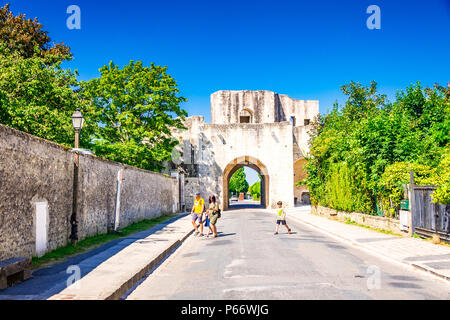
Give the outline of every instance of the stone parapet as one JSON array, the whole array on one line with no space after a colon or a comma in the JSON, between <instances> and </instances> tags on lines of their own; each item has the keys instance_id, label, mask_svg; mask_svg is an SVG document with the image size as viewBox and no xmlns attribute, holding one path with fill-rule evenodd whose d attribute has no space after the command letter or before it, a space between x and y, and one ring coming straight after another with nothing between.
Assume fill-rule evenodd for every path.
<instances>
[{"instance_id":1,"label":"stone parapet","mask_svg":"<svg viewBox=\"0 0 450 320\"><path fill-rule=\"evenodd\" d=\"M385 217L368 215L366 214L354 212L350 213L342 211L335 210L330 208L319 206L311 206L311 213L316 215L334 219L341 221L348 221L349 218L353 222L373 228L390 231L391 232L399 235L403 235L407 236L407 233L401 231L400 225L400 221L396 219Z\"/></svg>"}]
</instances>

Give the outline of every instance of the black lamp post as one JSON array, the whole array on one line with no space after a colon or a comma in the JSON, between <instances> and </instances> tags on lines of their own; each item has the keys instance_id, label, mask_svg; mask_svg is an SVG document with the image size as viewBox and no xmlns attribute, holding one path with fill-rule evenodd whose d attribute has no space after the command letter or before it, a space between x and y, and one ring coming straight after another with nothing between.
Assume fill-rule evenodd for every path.
<instances>
[{"instance_id":1,"label":"black lamp post","mask_svg":"<svg viewBox=\"0 0 450 320\"><path fill-rule=\"evenodd\" d=\"M72 213L70 221L71 225L71 232L70 239L72 240L72 244L75 246L78 239L78 232L77 209L77 203L78 181L79 157L77 150L75 150L74 155L74 167L73 190L73 196ZM79 149L79 134L84 124L85 120L79 108L73 113L72 118L72 122L75 133L75 139L74 148Z\"/></svg>"}]
</instances>

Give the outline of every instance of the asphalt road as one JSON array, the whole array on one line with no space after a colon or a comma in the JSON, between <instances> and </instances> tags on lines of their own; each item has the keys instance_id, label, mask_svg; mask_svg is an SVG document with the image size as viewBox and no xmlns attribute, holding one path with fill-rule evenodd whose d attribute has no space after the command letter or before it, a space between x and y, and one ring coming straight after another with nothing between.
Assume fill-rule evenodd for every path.
<instances>
[{"instance_id":1,"label":"asphalt road","mask_svg":"<svg viewBox=\"0 0 450 320\"><path fill-rule=\"evenodd\" d=\"M191 236L126 298L129 299L280 299L450 299L450 285L419 272L371 255L300 224L289 222L294 234L288 235L285 228L280 227L280 235L274 235L276 216L259 209L244 209L224 212L218 223L219 237L215 239Z\"/></svg>"}]
</instances>

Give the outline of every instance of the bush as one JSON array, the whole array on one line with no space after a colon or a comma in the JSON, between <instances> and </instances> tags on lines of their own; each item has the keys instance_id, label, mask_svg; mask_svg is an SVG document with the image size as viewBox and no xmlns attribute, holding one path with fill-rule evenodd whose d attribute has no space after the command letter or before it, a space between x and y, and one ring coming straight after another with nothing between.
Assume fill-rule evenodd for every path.
<instances>
[{"instance_id":1,"label":"bush","mask_svg":"<svg viewBox=\"0 0 450 320\"><path fill-rule=\"evenodd\" d=\"M252 196L252 197L255 201L260 200L261 194L261 183L260 181L253 184L253 185L249 187L249 191Z\"/></svg>"},{"instance_id":2,"label":"bush","mask_svg":"<svg viewBox=\"0 0 450 320\"><path fill-rule=\"evenodd\" d=\"M404 191L403 184L410 184L409 168L410 164L407 162L397 162L387 166L383 174L379 183L379 190L380 188L379 198L383 211L391 216L393 216L396 210L400 206L400 202L404 197ZM427 165L412 163L411 165L411 169L414 173L415 184L418 185L436 184L436 170Z\"/></svg>"},{"instance_id":3,"label":"bush","mask_svg":"<svg viewBox=\"0 0 450 320\"><path fill-rule=\"evenodd\" d=\"M438 186L436 191L433 194L433 202L437 203L446 204L450 204L450 147L447 147L442 157L439 165L436 171L436 182Z\"/></svg>"},{"instance_id":4,"label":"bush","mask_svg":"<svg viewBox=\"0 0 450 320\"><path fill-rule=\"evenodd\" d=\"M433 201L445 204L450 202L450 154L449 150L450 104L450 86L446 88L437 85L432 89L423 89L419 83L399 92L394 103L387 102L385 96L376 92L377 85L374 81L367 87L353 82L342 87L342 91L349 97L342 108L336 103L331 111L327 115L318 117L312 124L310 144L310 156L306 165L307 175L306 183L310 191L312 205L321 205L344 211L357 211L373 215L381 205L386 215L393 215L403 196L402 184L409 183L409 162L416 175L416 184L436 184L438 187L433 196Z\"/></svg>"}]
</instances>

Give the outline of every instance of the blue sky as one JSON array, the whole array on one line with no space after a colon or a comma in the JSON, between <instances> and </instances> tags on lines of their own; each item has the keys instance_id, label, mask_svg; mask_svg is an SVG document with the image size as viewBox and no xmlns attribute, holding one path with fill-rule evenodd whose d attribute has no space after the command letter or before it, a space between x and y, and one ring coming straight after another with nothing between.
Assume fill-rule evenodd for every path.
<instances>
[{"instance_id":1,"label":"blue sky","mask_svg":"<svg viewBox=\"0 0 450 320\"><path fill-rule=\"evenodd\" d=\"M275 0L239 1L233 0L183 1L40 0L15 0L10 4L14 13L24 13L29 17L37 17L55 41L63 41L72 48L75 59L65 66L78 70L83 81L99 76L98 68L112 60L122 66L131 59L168 66L168 72L176 78L183 95L190 100L184 105L190 115L199 114L210 120L209 95L218 90L263 89L285 94L298 99L316 99L320 101L320 111L324 114L337 98L343 104L344 98L339 89L341 85L353 80L367 84L372 80L379 82L379 90L393 98L396 91L418 81L430 86L437 82L444 84L450 80L450 0L430 0L426 1L396 0L383 1L375 0L291 1ZM81 10L81 30L69 30L66 26L67 6L77 4ZM381 10L381 30L369 30L366 26L367 6L377 4Z\"/></svg>"},{"instance_id":2,"label":"blue sky","mask_svg":"<svg viewBox=\"0 0 450 320\"><path fill-rule=\"evenodd\" d=\"M450 79L450 0L415 1L411 0L353 0L285 1L281 0L173 1L132 0L124 1L98 0L13 0L10 7L14 13L23 13L32 18L37 17L55 42L63 41L72 48L75 59L64 66L79 70L81 80L87 80L99 75L98 69L112 60L119 65L127 64L131 59L168 66L168 71L177 81L183 96L189 100L183 107L192 115L204 115L206 121L210 121L210 94L218 90L270 90L299 99L320 100L320 112L325 113L337 99L341 104L345 101L338 87L353 80L367 85L372 80L379 82L379 91L385 93L392 101L397 90L419 81L428 86L435 83L446 84ZM81 8L81 30L70 30L66 27L67 7L74 4ZM370 30L366 27L367 7L374 4L381 8L381 30ZM9 1L0 0L2 5Z\"/></svg>"},{"instance_id":3,"label":"blue sky","mask_svg":"<svg viewBox=\"0 0 450 320\"><path fill-rule=\"evenodd\" d=\"M248 167L244 167L244 172L246 175L246 179L250 186L254 184L256 182L260 180L258 174L255 170Z\"/></svg>"}]
</instances>

